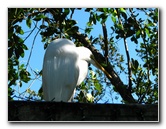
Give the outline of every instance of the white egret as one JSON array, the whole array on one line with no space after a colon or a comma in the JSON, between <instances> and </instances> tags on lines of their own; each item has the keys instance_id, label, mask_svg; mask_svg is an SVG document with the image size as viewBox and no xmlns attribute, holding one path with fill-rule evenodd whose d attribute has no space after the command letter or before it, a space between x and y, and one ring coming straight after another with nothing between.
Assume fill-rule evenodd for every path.
<instances>
[{"instance_id":1,"label":"white egret","mask_svg":"<svg viewBox=\"0 0 166 129\"><path fill-rule=\"evenodd\" d=\"M52 42L49 45L47 49L44 57L42 75L43 90L44 96L44 100L49 101L60 101L67 102L72 100L75 90L76 86L80 85L85 78L86 78L88 71L88 63L92 64L103 71L108 76L110 76L105 70L95 59L92 53L88 48L82 47L76 47L74 43L71 41L67 39L57 39Z\"/></svg>"}]
</instances>

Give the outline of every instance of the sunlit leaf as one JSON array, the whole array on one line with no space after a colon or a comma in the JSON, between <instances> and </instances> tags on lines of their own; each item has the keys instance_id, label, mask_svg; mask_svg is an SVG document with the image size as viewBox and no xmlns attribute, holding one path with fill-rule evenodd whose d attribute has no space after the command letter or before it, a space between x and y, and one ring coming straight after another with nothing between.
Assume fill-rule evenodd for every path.
<instances>
[{"instance_id":1,"label":"sunlit leaf","mask_svg":"<svg viewBox=\"0 0 166 129\"><path fill-rule=\"evenodd\" d=\"M115 25L116 21L116 17L112 16L111 17L111 18Z\"/></svg>"},{"instance_id":2,"label":"sunlit leaf","mask_svg":"<svg viewBox=\"0 0 166 129\"><path fill-rule=\"evenodd\" d=\"M149 38L150 36L149 29L145 28L145 31L148 36Z\"/></svg>"},{"instance_id":3,"label":"sunlit leaf","mask_svg":"<svg viewBox=\"0 0 166 129\"><path fill-rule=\"evenodd\" d=\"M127 11L123 8L120 8L120 11L124 13Z\"/></svg>"}]
</instances>

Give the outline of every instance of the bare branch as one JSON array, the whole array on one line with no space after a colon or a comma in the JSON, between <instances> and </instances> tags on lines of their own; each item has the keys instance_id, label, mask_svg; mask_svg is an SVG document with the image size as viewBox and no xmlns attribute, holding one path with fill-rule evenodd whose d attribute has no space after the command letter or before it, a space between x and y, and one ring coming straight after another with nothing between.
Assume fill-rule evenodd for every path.
<instances>
[{"instance_id":1,"label":"bare branch","mask_svg":"<svg viewBox=\"0 0 166 129\"><path fill-rule=\"evenodd\" d=\"M29 34L28 35L24 40L23 42L25 42L28 38L33 32L35 29L37 25L37 21L36 24Z\"/></svg>"},{"instance_id":2,"label":"bare branch","mask_svg":"<svg viewBox=\"0 0 166 129\"><path fill-rule=\"evenodd\" d=\"M103 23L102 26L104 38L105 50L105 54L104 55L106 60L106 64L108 64L108 42L107 35L107 31L105 23Z\"/></svg>"},{"instance_id":3,"label":"bare branch","mask_svg":"<svg viewBox=\"0 0 166 129\"><path fill-rule=\"evenodd\" d=\"M123 35L124 39L124 44L127 58L128 70L128 89L131 94L132 87L132 83L131 79L132 77L131 66L130 57L128 49L128 47L126 39L126 31L125 33L124 28L121 20L120 17L118 10L117 8L117 10L118 20L122 27L122 29L124 33Z\"/></svg>"},{"instance_id":4,"label":"bare branch","mask_svg":"<svg viewBox=\"0 0 166 129\"><path fill-rule=\"evenodd\" d=\"M127 58L127 63L128 61L127 65L128 63L128 77L129 75L128 79L129 85L128 83L128 88L131 93L132 87L132 80L131 82L132 75L131 66L130 57L128 49L127 40L126 42L126 38L124 35L124 42L126 54Z\"/></svg>"}]
</instances>

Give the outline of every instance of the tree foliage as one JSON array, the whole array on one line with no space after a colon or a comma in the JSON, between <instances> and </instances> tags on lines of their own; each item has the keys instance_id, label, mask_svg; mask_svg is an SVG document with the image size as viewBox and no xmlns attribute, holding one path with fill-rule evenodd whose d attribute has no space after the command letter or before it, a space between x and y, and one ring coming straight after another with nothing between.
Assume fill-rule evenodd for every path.
<instances>
[{"instance_id":1,"label":"tree foliage","mask_svg":"<svg viewBox=\"0 0 166 129\"><path fill-rule=\"evenodd\" d=\"M19 60L25 57L26 51L33 51L33 46L35 43L36 36L40 35L43 46L43 51L47 48L48 44L53 40L57 38L64 37L69 39L75 42L76 46L84 46L90 49L93 53L96 59L107 71L112 77L107 77L100 71L89 66L89 74L85 81L77 89L77 94L75 99L80 102L84 102L95 103L102 99L106 92L106 89L109 88L109 95L111 98L111 93L117 93L122 99L122 103L158 103L158 8L9 8L8 11L8 99L12 100L16 97L14 87L18 86L20 88L24 87L24 84L33 80L31 73L27 68L31 57L31 53L26 65ZM74 16L76 12L82 12L89 15L89 19L86 21L86 25L83 29L79 26ZM35 92L29 86L25 91L29 95L28 99L38 98L38 100L42 99L42 90ZM27 48L26 40L36 31L32 44L32 48ZM98 36L91 34L97 25L102 28L102 33L99 33ZM22 36L26 33L21 23L25 22L29 29L27 37ZM33 70L33 72L36 76L35 79L40 77L42 74L42 68L41 71L37 71ZM137 55L137 57L130 54L129 46L136 46L132 48ZM124 55L120 52L118 44L123 44ZM122 74L127 77L127 83L125 84L125 79L121 77ZM23 93L19 93L17 97L21 98ZM21 99L27 100L25 97ZM108 102L105 99L104 103Z\"/></svg>"}]
</instances>

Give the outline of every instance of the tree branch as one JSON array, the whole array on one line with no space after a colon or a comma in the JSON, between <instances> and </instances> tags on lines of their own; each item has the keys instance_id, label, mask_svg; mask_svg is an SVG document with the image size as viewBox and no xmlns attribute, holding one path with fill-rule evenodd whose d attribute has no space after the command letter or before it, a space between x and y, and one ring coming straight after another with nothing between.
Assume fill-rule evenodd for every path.
<instances>
[{"instance_id":1,"label":"tree branch","mask_svg":"<svg viewBox=\"0 0 166 129\"><path fill-rule=\"evenodd\" d=\"M128 88L131 93L132 87L132 80L131 82L132 75L131 66L130 57L129 53L126 39L125 34L124 36L124 42L126 54L127 58L128 70L128 77L129 75L128 79L129 85L128 83Z\"/></svg>"},{"instance_id":2,"label":"tree branch","mask_svg":"<svg viewBox=\"0 0 166 129\"><path fill-rule=\"evenodd\" d=\"M128 49L128 47L126 39L126 33L124 29L124 27L120 18L120 16L118 10L117 8L117 14L119 23L121 24L123 33L124 33L123 36L125 49L127 58L128 70L128 89L131 94L132 87L132 83L131 79L132 77L131 66L130 57Z\"/></svg>"},{"instance_id":3,"label":"tree branch","mask_svg":"<svg viewBox=\"0 0 166 129\"><path fill-rule=\"evenodd\" d=\"M104 38L105 51L104 55L106 60L106 64L108 64L108 42L107 35L107 31L105 23L103 23L102 26Z\"/></svg>"}]
</instances>

